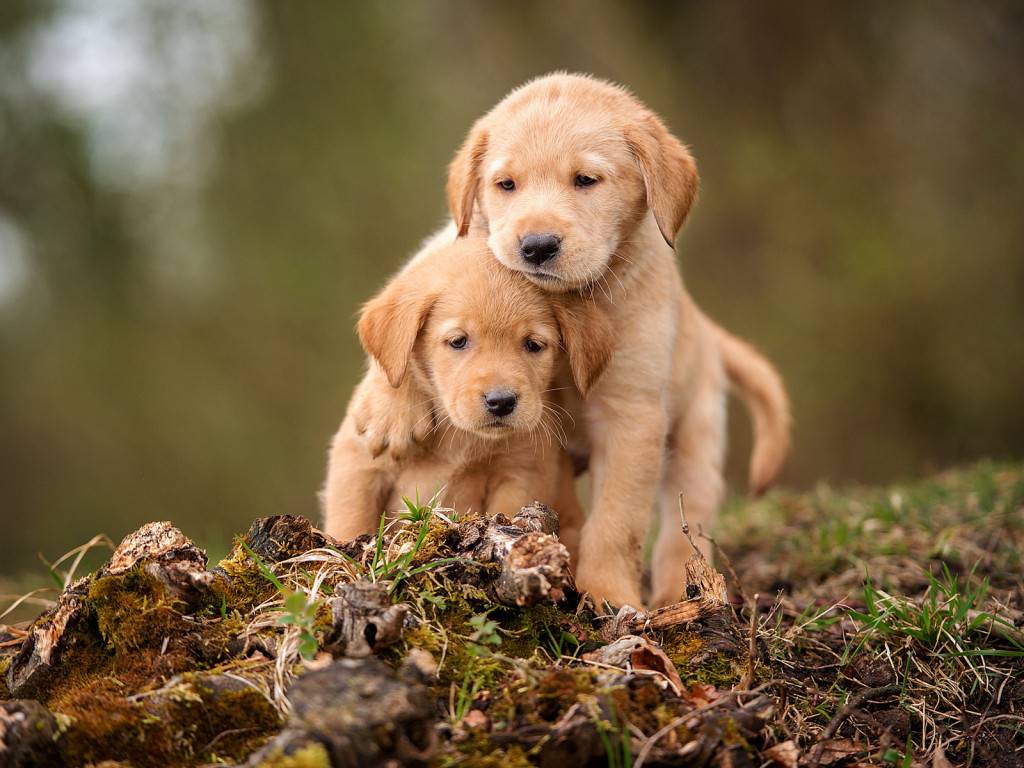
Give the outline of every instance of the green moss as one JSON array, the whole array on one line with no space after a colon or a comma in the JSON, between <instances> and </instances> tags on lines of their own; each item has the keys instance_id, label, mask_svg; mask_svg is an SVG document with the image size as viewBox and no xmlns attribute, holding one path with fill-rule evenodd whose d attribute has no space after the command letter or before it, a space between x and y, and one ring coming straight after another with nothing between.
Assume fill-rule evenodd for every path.
<instances>
[{"instance_id":1,"label":"green moss","mask_svg":"<svg viewBox=\"0 0 1024 768\"><path fill-rule=\"evenodd\" d=\"M214 587L223 603L240 612L246 612L270 597L277 591L275 587L260 570L257 564L241 544L244 539L240 537L229 555L218 563L218 567L230 578L215 582Z\"/></svg>"},{"instance_id":2,"label":"green moss","mask_svg":"<svg viewBox=\"0 0 1024 768\"><path fill-rule=\"evenodd\" d=\"M683 680L688 684L695 681L722 690L727 690L737 685L743 673L744 662L736 657L719 651L711 654L696 665L692 665L683 669L678 669Z\"/></svg>"},{"instance_id":3,"label":"green moss","mask_svg":"<svg viewBox=\"0 0 1024 768\"><path fill-rule=\"evenodd\" d=\"M89 589L88 598L95 613L98 628L105 641L121 654L161 643L163 638L182 632L184 625L181 611L185 606L174 597L167 595L163 585L144 571L140 566L120 575L103 577L94 581Z\"/></svg>"},{"instance_id":4,"label":"green moss","mask_svg":"<svg viewBox=\"0 0 1024 768\"><path fill-rule=\"evenodd\" d=\"M125 697L121 686L112 678L101 679L80 690L63 705L62 712L71 719L60 747L62 755L69 765L84 765L111 759L126 759L138 768L172 765L192 765L216 759L241 760L280 727L279 716L268 700L254 688L215 692L194 676L187 676L173 689L132 700Z\"/></svg>"},{"instance_id":5,"label":"green moss","mask_svg":"<svg viewBox=\"0 0 1024 768\"><path fill-rule=\"evenodd\" d=\"M517 708L525 715L548 722L554 722L570 707L578 701L581 695L593 694L596 690L594 674L590 668L564 668L555 670L540 678L528 697L524 697L523 706Z\"/></svg>"},{"instance_id":6,"label":"green moss","mask_svg":"<svg viewBox=\"0 0 1024 768\"><path fill-rule=\"evenodd\" d=\"M462 768L532 768L533 764L529 760L525 751L519 746L495 749L487 740L479 740L460 744L458 751L455 755L446 755L436 762L441 767L458 766Z\"/></svg>"},{"instance_id":7,"label":"green moss","mask_svg":"<svg viewBox=\"0 0 1024 768\"><path fill-rule=\"evenodd\" d=\"M674 627L664 631L658 639L660 646L682 675L691 661L697 654L703 646L703 642L697 633Z\"/></svg>"},{"instance_id":8,"label":"green moss","mask_svg":"<svg viewBox=\"0 0 1024 768\"><path fill-rule=\"evenodd\" d=\"M540 605L529 608L500 608L491 614L500 624L503 631L503 653L518 658L527 659L532 658L539 648L545 649L550 657L557 656L561 644L561 653L570 654L578 648L588 649L601 644L598 632L591 627L580 622L575 616L552 605ZM565 635L571 636L575 642L567 639Z\"/></svg>"},{"instance_id":9,"label":"green moss","mask_svg":"<svg viewBox=\"0 0 1024 768\"><path fill-rule=\"evenodd\" d=\"M12 656L4 656L0 658L0 701L6 700L10 699L10 693L6 683L6 673L11 664Z\"/></svg>"},{"instance_id":10,"label":"green moss","mask_svg":"<svg viewBox=\"0 0 1024 768\"><path fill-rule=\"evenodd\" d=\"M323 745L316 743L303 747L290 755L285 755L279 750L274 751L258 764L258 768L331 768L332 764L328 753Z\"/></svg>"}]
</instances>

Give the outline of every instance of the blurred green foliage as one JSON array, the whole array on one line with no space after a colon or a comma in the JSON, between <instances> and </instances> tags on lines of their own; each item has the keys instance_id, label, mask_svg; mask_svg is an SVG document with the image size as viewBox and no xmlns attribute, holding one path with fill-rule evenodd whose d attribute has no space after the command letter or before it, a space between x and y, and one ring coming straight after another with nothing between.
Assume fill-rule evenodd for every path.
<instances>
[{"instance_id":1,"label":"blurred green foliage","mask_svg":"<svg viewBox=\"0 0 1024 768\"><path fill-rule=\"evenodd\" d=\"M553 69L587 71L628 84L691 145L702 169L702 196L679 241L680 260L692 293L712 317L761 346L780 365L797 407L796 448L786 480L883 480L980 455L1019 456L1024 452L1024 215L1024 13L1012 2L805 3L529 2L290 2L112 0L104 3L7 0L0 13L0 575L32 569L38 551L53 558L102 530L116 538L145 520L169 519L216 549L254 516L290 511L315 516L327 445L363 363L351 326L358 307L445 216L445 165L471 122L517 83ZM731 474L738 489L749 443L747 420L734 409Z\"/></svg>"}]
</instances>

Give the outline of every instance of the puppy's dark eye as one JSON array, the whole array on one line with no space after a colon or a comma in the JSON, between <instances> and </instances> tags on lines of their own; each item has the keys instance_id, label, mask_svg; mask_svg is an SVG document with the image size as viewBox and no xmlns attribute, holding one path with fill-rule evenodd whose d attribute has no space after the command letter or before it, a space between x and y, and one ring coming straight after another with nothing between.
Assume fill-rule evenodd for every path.
<instances>
[{"instance_id":1,"label":"puppy's dark eye","mask_svg":"<svg viewBox=\"0 0 1024 768\"><path fill-rule=\"evenodd\" d=\"M524 339L524 348L527 352L532 353L537 353L541 352L545 347L540 343L530 338Z\"/></svg>"},{"instance_id":2,"label":"puppy's dark eye","mask_svg":"<svg viewBox=\"0 0 1024 768\"><path fill-rule=\"evenodd\" d=\"M505 191L513 191L516 187L515 182L510 179L505 179L498 182L497 186L501 189Z\"/></svg>"},{"instance_id":3,"label":"puppy's dark eye","mask_svg":"<svg viewBox=\"0 0 1024 768\"><path fill-rule=\"evenodd\" d=\"M575 187L589 187L597 183L598 179L584 174L577 174L575 178Z\"/></svg>"},{"instance_id":4,"label":"puppy's dark eye","mask_svg":"<svg viewBox=\"0 0 1024 768\"><path fill-rule=\"evenodd\" d=\"M465 336L459 336L449 340L448 345L452 348L458 350L464 349L467 345L469 339Z\"/></svg>"}]
</instances>

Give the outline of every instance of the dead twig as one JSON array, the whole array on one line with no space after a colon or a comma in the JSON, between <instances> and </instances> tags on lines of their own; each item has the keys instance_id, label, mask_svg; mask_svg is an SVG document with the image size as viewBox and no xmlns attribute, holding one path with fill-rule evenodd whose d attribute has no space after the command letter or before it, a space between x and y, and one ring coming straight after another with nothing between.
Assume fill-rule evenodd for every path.
<instances>
[{"instance_id":1,"label":"dead twig","mask_svg":"<svg viewBox=\"0 0 1024 768\"><path fill-rule=\"evenodd\" d=\"M699 535L709 542L721 560L724 567L728 573L735 587L737 595L740 599L741 603L747 603L747 598L742 583L732 564L731 560L715 538L707 534L702 531Z\"/></svg>"},{"instance_id":2,"label":"dead twig","mask_svg":"<svg viewBox=\"0 0 1024 768\"><path fill-rule=\"evenodd\" d=\"M740 689L749 689L753 684L755 673L755 665L758 657L757 646L757 639L758 617L757 606L759 594L755 594L751 606L751 611L749 631L748 664L746 672L739 685Z\"/></svg>"},{"instance_id":3,"label":"dead twig","mask_svg":"<svg viewBox=\"0 0 1024 768\"><path fill-rule=\"evenodd\" d=\"M683 493L680 492L678 498L678 506L682 532L695 552L700 558L704 559L703 553L696 544L691 534L689 524L685 517Z\"/></svg>"}]
</instances>

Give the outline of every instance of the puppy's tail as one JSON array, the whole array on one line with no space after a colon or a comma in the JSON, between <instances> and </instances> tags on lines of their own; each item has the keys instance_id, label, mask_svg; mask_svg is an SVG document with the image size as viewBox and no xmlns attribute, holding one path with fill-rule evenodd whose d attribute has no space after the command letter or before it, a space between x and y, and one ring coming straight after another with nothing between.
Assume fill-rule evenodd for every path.
<instances>
[{"instance_id":1,"label":"puppy's tail","mask_svg":"<svg viewBox=\"0 0 1024 768\"><path fill-rule=\"evenodd\" d=\"M791 412L789 399L780 375L771 363L753 346L712 323L716 333L726 373L731 386L738 392L751 415L754 429L754 443L749 472L750 491L756 495L764 493L775 481L784 463L790 447Z\"/></svg>"}]
</instances>

